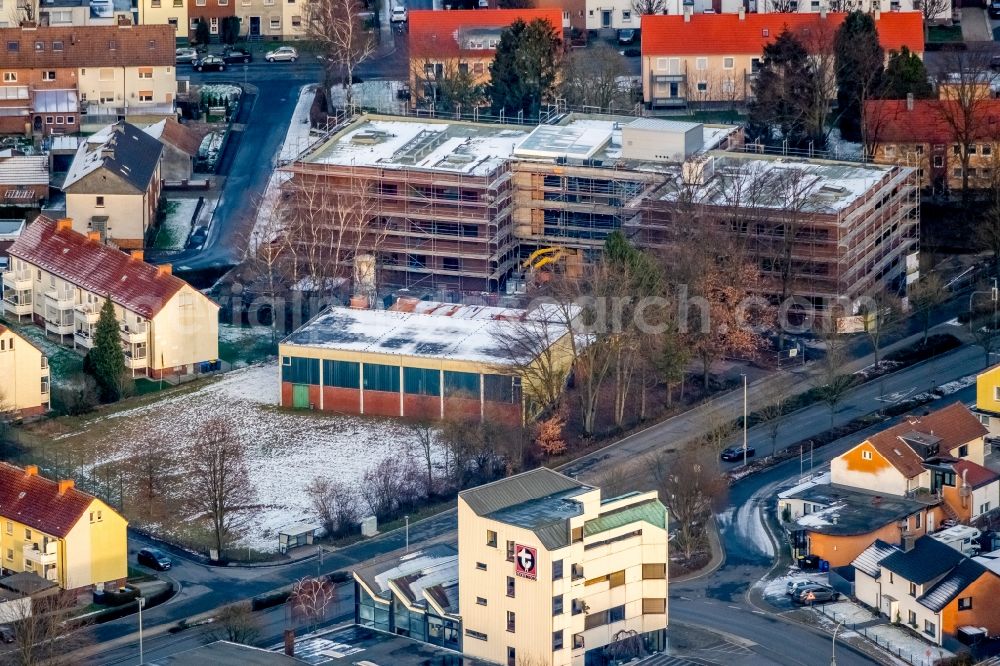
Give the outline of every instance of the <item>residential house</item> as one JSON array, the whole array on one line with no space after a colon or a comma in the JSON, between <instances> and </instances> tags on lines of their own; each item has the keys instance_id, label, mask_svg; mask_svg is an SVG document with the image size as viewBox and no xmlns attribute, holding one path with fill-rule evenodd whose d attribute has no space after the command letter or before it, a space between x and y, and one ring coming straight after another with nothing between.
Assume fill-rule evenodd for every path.
<instances>
[{"instance_id":1,"label":"residential house","mask_svg":"<svg viewBox=\"0 0 1000 666\"><path fill-rule=\"evenodd\" d=\"M142 129L144 133L162 144L162 152L160 158L160 176L163 181L186 181L192 178L195 162L201 142L199 134L186 125L180 124L175 118L168 118Z\"/></svg>"},{"instance_id":2,"label":"residential house","mask_svg":"<svg viewBox=\"0 0 1000 666\"><path fill-rule=\"evenodd\" d=\"M127 521L104 502L76 488L72 480L55 481L41 477L35 464L21 468L0 462L0 549L3 570L10 572L31 572L68 590L104 589L115 590L127 579Z\"/></svg>"},{"instance_id":3,"label":"residential house","mask_svg":"<svg viewBox=\"0 0 1000 666\"><path fill-rule=\"evenodd\" d=\"M1000 593L1000 576L975 559L964 556L958 551L932 538L925 536L914 540L907 538L901 548L877 541L854 561L855 575L855 594L858 600L875 609L893 621L906 625L933 643L940 645L955 636L961 626L984 627L990 636L1000 632L1000 613L994 601Z\"/></svg>"},{"instance_id":4,"label":"residential house","mask_svg":"<svg viewBox=\"0 0 1000 666\"><path fill-rule=\"evenodd\" d=\"M735 14L696 14L687 11L674 15L646 15L641 17L642 38L641 51L644 101L648 108L683 107L692 104L707 103L742 104L752 95L751 82L760 66L763 48L777 37L785 28L802 36L806 48L813 51L831 46L836 31L847 15L843 13L791 13L757 14L740 11ZM875 18L881 44L887 52L906 46L921 57L924 50L923 18L921 12L876 12Z\"/></svg>"},{"instance_id":5,"label":"residential house","mask_svg":"<svg viewBox=\"0 0 1000 666\"><path fill-rule=\"evenodd\" d=\"M654 492L635 492L612 498L603 497L600 490L543 467L459 493L458 503L458 549L444 543L427 547L395 559L372 564L355 571L357 624L457 650L470 658L498 664L542 663L554 666L578 666L604 662L606 647L624 635L634 636L648 653L666 649L667 605L667 511Z\"/></svg>"},{"instance_id":6,"label":"residential house","mask_svg":"<svg viewBox=\"0 0 1000 666\"><path fill-rule=\"evenodd\" d=\"M160 378L166 375L195 373L218 359L218 305L172 273L170 264L155 266L145 263L138 249L127 255L101 243L96 230L84 235L73 231L71 220L39 217L10 249L11 271L4 274L4 311L8 316L28 317L61 340L69 337L74 345L90 349L101 308L107 298L113 303L128 367L134 374ZM12 312L10 302L19 304Z\"/></svg>"},{"instance_id":7,"label":"residential house","mask_svg":"<svg viewBox=\"0 0 1000 666\"><path fill-rule=\"evenodd\" d=\"M901 423L873 435L831 461L832 482L885 495L910 496L919 491L940 494L945 500L945 508L955 520L959 511L977 517L976 506L964 507L957 497L962 493L963 477L967 480L970 474L977 483L993 478L984 467L984 435L988 432L976 416L959 402L920 417L908 417Z\"/></svg>"},{"instance_id":8,"label":"residential house","mask_svg":"<svg viewBox=\"0 0 1000 666\"><path fill-rule=\"evenodd\" d=\"M819 13L823 11L830 11L831 0L757 0L757 11L761 13ZM911 12L920 10L920 4L911 0L861 0L849 6L866 13ZM951 1L941 6L940 10L935 16L931 17L931 21L950 21L952 17L952 10ZM723 0L723 11L730 11L734 13L739 10L735 8L729 10L725 9L726 0Z\"/></svg>"},{"instance_id":9,"label":"residential house","mask_svg":"<svg viewBox=\"0 0 1000 666\"><path fill-rule=\"evenodd\" d=\"M9 256L8 252L9 248L17 239L24 230L26 222L22 219L0 219L0 272L8 270L9 264Z\"/></svg>"},{"instance_id":10,"label":"residential house","mask_svg":"<svg viewBox=\"0 0 1000 666\"><path fill-rule=\"evenodd\" d=\"M221 41L222 24L225 19L236 16L236 4L242 0L188 0L188 18L187 25L188 31L187 35L190 41L194 40L199 21L204 20L208 25L210 37L213 41Z\"/></svg>"},{"instance_id":11,"label":"residential house","mask_svg":"<svg viewBox=\"0 0 1000 666\"><path fill-rule=\"evenodd\" d=\"M0 324L0 376L3 380L0 384L0 417L11 415L21 417L37 415L48 411L50 398L50 377L47 356L28 340L10 328Z\"/></svg>"},{"instance_id":12,"label":"residential house","mask_svg":"<svg viewBox=\"0 0 1000 666\"><path fill-rule=\"evenodd\" d=\"M38 26L109 26L136 22L130 0L35 0L35 14L38 18Z\"/></svg>"},{"instance_id":13,"label":"residential house","mask_svg":"<svg viewBox=\"0 0 1000 666\"><path fill-rule=\"evenodd\" d=\"M849 564L876 540L900 544L904 534L920 536L931 531L943 522L945 515L940 508L941 501L933 496L901 497L832 484L826 478L813 482L807 482L779 494L778 511L789 538L793 557L812 555L828 562L831 567L839 567Z\"/></svg>"},{"instance_id":14,"label":"residential house","mask_svg":"<svg viewBox=\"0 0 1000 666\"><path fill-rule=\"evenodd\" d=\"M251 41L272 41L301 39L305 37L305 25L307 20L308 0L230 0L234 5L235 14L240 20L240 35Z\"/></svg>"},{"instance_id":15,"label":"residential house","mask_svg":"<svg viewBox=\"0 0 1000 666\"><path fill-rule=\"evenodd\" d=\"M921 188L937 191L961 190L963 183L962 147L958 142L958 137L965 137L964 116L953 99L909 99L905 100L875 100L866 103L864 120L875 162L887 164L901 164L918 169ZM975 125L971 129L972 141L968 156L968 182L970 189L995 188L1000 173L997 169L997 155L1000 148L996 127L1000 119L1000 99L985 99L976 103Z\"/></svg>"},{"instance_id":16,"label":"residential house","mask_svg":"<svg viewBox=\"0 0 1000 666\"><path fill-rule=\"evenodd\" d=\"M975 414L989 431L990 435L995 436L1000 435L1000 363L977 375L976 384L977 388Z\"/></svg>"},{"instance_id":17,"label":"residential house","mask_svg":"<svg viewBox=\"0 0 1000 666\"><path fill-rule=\"evenodd\" d=\"M81 142L62 187L66 197L66 213L72 220L76 231L83 234L93 231L98 233L101 240L128 249L140 249L144 246L151 226L155 224L161 186L160 158L163 148L161 143L130 123L120 122Z\"/></svg>"},{"instance_id":18,"label":"residential house","mask_svg":"<svg viewBox=\"0 0 1000 666\"><path fill-rule=\"evenodd\" d=\"M460 73L470 73L475 83L486 84L490 78L489 69L503 30L518 19L528 23L538 19L548 21L561 36L563 22L561 10L554 8L544 9L502 9L438 11L428 10L413 10L408 13L410 78L413 106L434 107L437 82L453 78Z\"/></svg>"},{"instance_id":19,"label":"residential house","mask_svg":"<svg viewBox=\"0 0 1000 666\"><path fill-rule=\"evenodd\" d=\"M0 63L0 132L48 134L79 131L95 124L113 122L120 117L153 121L174 114L174 101L176 93L175 36L167 26L59 26L0 29L0 41L5 47Z\"/></svg>"},{"instance_id":20,"label":"residential house","mask_svg":"<svg viewBox=\"0 0 1000 666\"><path fill-rule=\"evenodd\" d=\"M609 30L632 29L639 30L642 17L630 0L586 0L586 17L585 28L592 31L601 30Z\"/></svg>"},{"instance_id":21,"label":"residential house","mask_svg":"<svg viewBox=\"0 0 1000 666\"><path fill-rule=\"evenodd\" d=\"M346 413L435 419L455 414L514 423L532 419L547 403L544 387L537 385L540 376L568 375L570 362L569 333L556 311L537 308L531 312L497 307L456 305L401 297L389 310L374 310L363 307L329 308L279 343L281 393L280 404L285 407L309 408ZM532 359L519 355L529 353L531 344L521 347L503 341L531 333L542 339Z\"/></svg>"},{"instance_id":22,"label":"residential house","mask_svg":"<svg viewBox=\"0 0 1000 666\"><path fill-rule=\"evenodd\" d=\"M7 209L22 213L29 209L39 209L49 198L49 167L47 155L24 155L10 154L12 151L0 151L0 217L5 217L3 210Z\"/></svg>"},{"instance_id":23,"label":"residential house","mask_svg":"<svg viewBox=\"0 0 1000 666\"><path fill-rule=\"evenodd\" d=\"M196 0L132 0L137 3L138 23L144 26L167 26L172 30L174 38L187 37L189 24L189 6Z\"/></svg>"}]
</instances>

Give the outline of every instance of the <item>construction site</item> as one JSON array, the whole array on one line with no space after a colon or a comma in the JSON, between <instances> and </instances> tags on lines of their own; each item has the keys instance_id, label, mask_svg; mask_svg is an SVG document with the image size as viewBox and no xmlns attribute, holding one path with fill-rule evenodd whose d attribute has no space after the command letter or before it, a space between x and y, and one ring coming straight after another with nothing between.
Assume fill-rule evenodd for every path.
<instances>
[{"instance_id":1,"label":"construction site","mask_svg":"<svg viewBox=\"0 0 1000 666\"><path fill-rule=\"evenodd\" d=\"M639 118L569 114L537 127L364 115L288 166L298 218L308 219L323 232L339 239L329 258L347 268L360 253L375 257L379 286L403 288L460 302L474 295L491 304L502 296L524 293L529 283L556 271L575 276L599 254L609 233L620 230L643 247L667 245L678 220L690 225L692 212L679 206L695 204L705 220L726 221L738 210L744 222L731 229L759 261L768 298L795 292L822 310L841 297L856 298L877 283L916 279L919 213L915 171L909 168L746 154L739 127Z\"/></svg>"}]
</instances>

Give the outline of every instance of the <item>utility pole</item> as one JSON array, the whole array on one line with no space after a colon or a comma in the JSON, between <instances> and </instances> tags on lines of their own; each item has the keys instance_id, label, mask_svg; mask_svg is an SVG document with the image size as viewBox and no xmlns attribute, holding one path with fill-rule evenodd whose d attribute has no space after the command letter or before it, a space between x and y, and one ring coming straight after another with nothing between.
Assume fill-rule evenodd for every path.
<instances>
[{"instance_id":1,"label":"utility pole","mask_svg":"<svg viewBox=\"0 0 1000 666\"><path fill-rule=\"evenodd\" d=\"M743 400L743 458L744 468L747 464L748 452L748 415L747 411L748 399L748 390L747 375L743 374L744 393Z\"/></svg>"},{"instance_id":2,"label":"utility pole","mask_svg":"<svg viewBox=\"0 0 1000 666\"><path fill-rule=\"evenodd\" d=\"M139 636L139 662L140 666L145 663L144 660L143 633L142 616L142 610L146 601L146 597L138 597L138 614Z\"/></svg>"},{"instance_id":3,"label":"utility pole","mask_svg":"<svg viewBox=\"0 0 1000 666\"><path fill-rule=\"evenodd\" d=\"M409 516L405 514L404 518L405 522L405 553L409 553Z\"/></svg>"}]
</instances>

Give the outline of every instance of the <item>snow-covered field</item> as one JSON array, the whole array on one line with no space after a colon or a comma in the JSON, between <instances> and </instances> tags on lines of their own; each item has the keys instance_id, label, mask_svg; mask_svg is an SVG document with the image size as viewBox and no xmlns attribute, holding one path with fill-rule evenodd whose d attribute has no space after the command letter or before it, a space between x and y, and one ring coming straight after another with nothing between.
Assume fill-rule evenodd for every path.
<instances>
[{"instance_id":1,"label":"snow-covered field","mask_svg":"<svg viewBox=\"0 0 1000 666\"><path fill-rule=\"evenodd\" d=\"M407 84L403 81L393 80L380 80L374 79L354 84L352 94L354 104L383 113L401 114L407 111L408 101L398 99L398 92ZM336 85L331 88L331 99L334 104L339 107L346 104L346 88Z\"/></svg>"},{"instance_id":2,"label":"snow-covered field","mask_svg":"<svg viewBox=\"0 0 1000 666\"><path fill-rule=\"evenodd\" d=\"M141 449L144 442L157 438L177 444L178 449L192 441L199 427L210 417L221 417L231 423L248 449L250 475L257 492L260 508L254 511L250 529L239 545L263 551L277 551L277 530L299 520L314 520L304 488L316 477L323 476L355 487L365 472L391 456L420 455L413 434L403 425L390 420L379 420L306 412L294 412L275 409L278 399L278 368L272 364L245 368L226 374L219 380L196 390L97 418L84 424L76 437L87 437L88 427L98 421L114 419L114 425L100 441L91 443L85 448L93 451L93 463L83 466L82 471L105 462L129 458Z\"/></svg>"},{"instance_id":3,"label":"snow-covered field","mask_svg":"<svg viewBox=\"0 0 1000 666\"><path fill-rule=\"evenodd\" d=\"M157 247L161 249L183 249L185 243L192 228L192 219L198 200L194 198L185 198L181 199L168 199L168 213L157 238Z\"/></svg>"}]
</instances>

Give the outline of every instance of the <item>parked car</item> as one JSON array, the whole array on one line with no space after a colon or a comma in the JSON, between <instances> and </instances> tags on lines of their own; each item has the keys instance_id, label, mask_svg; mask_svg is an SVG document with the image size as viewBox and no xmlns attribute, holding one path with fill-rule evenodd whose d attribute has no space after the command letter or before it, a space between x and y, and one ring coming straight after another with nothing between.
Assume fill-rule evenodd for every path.
<instances>
[{"instance_id":1,"label":"parked car","mask_svg":"<svg viewBox=\"0 0 1000 666\"><path fill-rule=\"evenodd\" d=\"M633 29L619 29L618 32L618 43L621 45L625 45L634 44L636 37L636 31Z\"/></svg>"},{"instance_id":2,"label":"parked car","mask_svg":"<svg viewBox=\"0 0 1000 666\"><path fill-rule=\"evenodd\" d=\"M169 556L157 549L153 548L142 548L137 555L137 561L143 565L158 570L165 571L171 569L172 565L172 561Z\"/></svg>"},{"instance_id":3,"label":"parked car","mask_svg":"<svg viewBox=\"0 0 1000 666\"><path fill-rule=\"evenodd\" d=\"M208 232L208 228L204 226L199 226L194 230L189 239L187 245L188 248L198 248L202 247L207 239Z\"/></svg>"},{"instance_id":4,"label":"parked car","mask_svg":"<svg viewBox=\"0 0 1000 666\"><path fill-rule=\"evenodd\" d=\"M988 7L988 13L991 18L1000 18L1000 1L996 0L991 0L991 1Z\"/></svg>"},{"instance_id":5,"label":"parked car","mask_svg":"<svg viewBox=\"0 0 1000 666\"><path fill-rule=\"evenodd\" d=\"M180 48L177 48L175 52L175 59L177 64L194 64L198 59L198 53L196 49L191 47L184 47Z\"/></svg>"},{"instance_id":6,"label":"parked car","mask_svg":"<svg viewBox=\"0 0 1000 666\"><path fill-rule=\"evenodd\" d=\"M194 65L195 70L200 72L205 71L225 71L226 67L226 63L220 56L212 55L208 55L195 62Z\"/></svg>"},{"instance_id":7,"label":"parked car","mask_svg":"<svg viewBox=\"0 0 1000 666\"><path fill-rule=\"evenodd\" d=\"M283 46L274 50L267 52L264 59L269 62L284 61L295 62L298 58L298 51L293 47Z\"/></svg>"},{"instance_id":8,"label":"parked car","mask_svg":"<svg viewBox=\"0 0 1000 666\"><path fill-rule=\"evenodd\" d=\"M793 603L801 605L810 605L818 603L824 603L838 600L841 594L826 586L816 584L816 585L805 586L798 591L792 598Z\"/></svg>"},{"instance_id":9,"label":"parked car","mask_svg":"<svg viewBox=\"0 0 1000 666\"><path fill-rule=\"evenodd\" d=\"M239 63L248 63L252 61L252 54L247 49L238 47L236 48L227 48L223 53L222 57L224 62L228 64Z\"/></svg>"},{"instance_id":10,"label":"parked car","mask_svg":"<svg viewBox=\"0 0 1000 666\"><path fill-rule=\"evenodd\" d=\"M744 458L744 451L743 447L728 447L721 452L720 457L722 461L742 461ZM746 457L749 458L755 456L755 448L749 445L746 450Z\"/></svg>"},{"instance_id":11,"label":"parked car","mask_svg":"<svg viewBox=\"0 0 1000 666\"><path fill-rule=\"evenodd\" d=\"M8 625L0 625L0 642L6 643L10 643L14 642L15 638L14 632L12 628Z\"/></svg>"},{"instance_id":12,"label":"parked car","mask_svg":"<svg viewBox=\"0 0 1000 666\"><path fill-rule=\"evenodd\" d=\"M391 23L402 23L408 21L408 13L406 8L401 6L394 6L391 11L390 20Z\"/></svg>"},{"instance_id":13,"label":"parked car","mask_svg":"<svg viewBox=\"0 0 1000 666\"><path fill-rule=\"evenodd\" d=\"M817 583L811 580L803 580L793 581L789 580L786 586L786 596L795 596L798 591L805 587L816 585Z\"/></svg>"}]
</instances>

